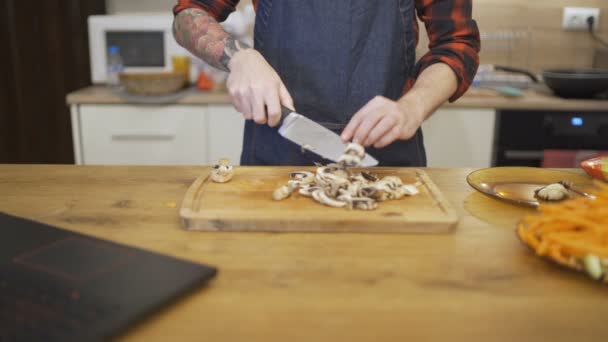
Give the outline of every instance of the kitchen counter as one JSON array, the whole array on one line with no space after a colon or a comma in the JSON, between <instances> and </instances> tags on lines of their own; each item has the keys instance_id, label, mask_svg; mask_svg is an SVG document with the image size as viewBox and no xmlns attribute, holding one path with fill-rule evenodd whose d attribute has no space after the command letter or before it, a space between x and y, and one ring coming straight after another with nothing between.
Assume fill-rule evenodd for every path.
<instances>
[{"instance_id":1,"label":"kitchen counter","mask_svg":"<svg viewBox=\"0 0 608 342\"><path fill-rule=\"evenodd\" d=\"M186 190L204 168L200 167L121 167L0 165L0 210L86 234L218 267L219 275L212 283L140 323L121 337L125 340L292 341L420 341L429 339L447 341L605 341L608 334L608 287L591 281L585 276L562 269L536 257L517 240L514 230L516 222L531 210L504 204L477 193L467 186L465 178L471 169L427 169L428 174L443 192L462 218L455 233L447 235L316 234L212 233L188 232L180 229L177 208Z\"/></svg>"},{"instance_id":2,"label":"kitchen counter","mask_svg":"<svg viewBox=\"0 0 608 342\"><path fill-rule=\"evenodd\" d=\"M578 100L562 99L551 95L546 92L528 91L521 98L510 98L498 95L494 91L479 89L472 89L455 103L447 104L443 108L482 108L505 109L546 110L608 111L608 101L594 100ZM111 92L108 88L101 86L93 86L70 93L67 97L67 104L125 104L125 100ZM193 105L218 104L230 104L230 96L224 92L196 92L179 99L176 104Z\"/></svg>"}]
</instances>

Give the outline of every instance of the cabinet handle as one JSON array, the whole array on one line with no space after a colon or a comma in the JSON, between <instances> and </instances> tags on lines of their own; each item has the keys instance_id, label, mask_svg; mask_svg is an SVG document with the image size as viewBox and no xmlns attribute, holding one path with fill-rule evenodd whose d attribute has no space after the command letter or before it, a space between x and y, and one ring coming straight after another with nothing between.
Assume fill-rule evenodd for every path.
<instances>
[{"instance_id":1,"label":"cabinet handle","mask_svg":"<svg viewBox=\"0 0 608 342\"><path fill-rule=\"evenodd\" d=\"M532 151L518 150L507 150L504 152L504 156L509 159L517 160L528 159L543 159L544 157L544 151L538 151L530 150Z\"/></svg>"},{"instance_id":2,"label":"cabinet handle","mask_svg":"<svg viewBox=\"0 0 608 342\"><path fill-rule=\"evenodd\" d=\"M140 132L127 132L115 133L111 135L112 140L119 141L169 141L175 139L175 134L168 133L164 132L142 131Z\"/></svg>"}]
</instances>

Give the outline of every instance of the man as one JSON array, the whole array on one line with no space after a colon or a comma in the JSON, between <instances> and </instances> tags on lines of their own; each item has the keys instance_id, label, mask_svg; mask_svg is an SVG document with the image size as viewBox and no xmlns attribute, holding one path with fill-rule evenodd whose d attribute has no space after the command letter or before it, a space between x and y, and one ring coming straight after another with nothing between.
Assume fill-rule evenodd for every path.
<instances>
[{"instance_id":1,"label":"man","mask_svg":"<svg viewBox=\"0 0 608 342\"><path fill-rule=\"evenodd\" d=\"M277 125L280 120L281 105L294 109L342 135L343 141L356 141L367 147L367 152L376 158L382 166L426 166L426 158L420 126L443 102L456 100L467 90L478 67L480 43L476 22L472 18L472 0L253 0L256 11L254 39L255 47L251 48L225 32L219 24L233 11L239 0L179 0L175 8L174 35L180 44L211 65L229 72L227 87L235 107L246 119L242 165L310 165L319 158L302 152L301 148L280 136ZM415 50L418 39L416 13L425 24L430 40L430 50L416 65Z\"/></svg>"}]
</instances>

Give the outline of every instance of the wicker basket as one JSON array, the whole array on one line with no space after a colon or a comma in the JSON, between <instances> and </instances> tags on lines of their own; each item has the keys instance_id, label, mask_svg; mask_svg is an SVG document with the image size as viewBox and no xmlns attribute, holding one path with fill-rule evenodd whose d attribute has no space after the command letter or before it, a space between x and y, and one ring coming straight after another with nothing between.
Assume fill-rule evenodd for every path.
<instances>
[{"instance_id":1,"label":"wicker basket","mask_svg":"<svg viewBox=\"0 0 608 342\"><path fill-rule=\"evenodd\" d=\"M127 92L140 95L162 95L175 92L183 88L185 84L185 76L180 73L164 72L162 73L124 73L120 74L120 82L125 88Z\"/></svg>"}]
</instances>

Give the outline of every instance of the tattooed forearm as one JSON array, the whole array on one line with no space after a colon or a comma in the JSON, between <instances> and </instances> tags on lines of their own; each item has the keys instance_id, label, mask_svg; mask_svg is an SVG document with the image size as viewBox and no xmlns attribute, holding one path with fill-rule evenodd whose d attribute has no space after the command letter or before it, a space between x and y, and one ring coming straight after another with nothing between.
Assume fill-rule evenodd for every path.
<instances>
[{"instance_id":1,"label":"tattooed forearm","mask_svg":"<svg viewBox=\"0 0 608 342\"><path fill-rule=\"evenodd\" d=\"M245 44L240 42L224 30L222 26L212 17L204 11L199 9L186 9L178 14L175 19L173 29L174 35L178 43L191 52L214 67L227 71L229 71L228 64L235 53L243 49L250 48Z\"/></svg>"}]
</instances>

